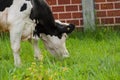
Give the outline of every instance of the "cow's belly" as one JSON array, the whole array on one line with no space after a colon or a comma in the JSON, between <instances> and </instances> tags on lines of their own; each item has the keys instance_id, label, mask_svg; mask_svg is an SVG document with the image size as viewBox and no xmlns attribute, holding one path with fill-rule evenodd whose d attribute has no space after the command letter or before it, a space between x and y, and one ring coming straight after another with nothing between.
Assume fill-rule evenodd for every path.
<instances>
[{"instance_id":1,"label":"cow's belly","mask_svg":"<svg viewBox=\"0 0 120 80\"><path fill-rule=\"evenodd\" d=\"M7 8L2 12L0 12L0 32L3 31L4 32L5 31L9 31L9 24L7 22L8 12L8 8Z\"/></svg>"},{"instance_id":2,"label":"cow's belly","mask_svg":"<svg viewBox=\"0 0 120 80\"><path fill-rule=\"evenodd\" d=\"M22 33L22 35L21 39L23 40L27 40L33 37L33 32L35 28L35 23L33 21L29 20L27 20L24 25Z\"/></svg>"}]
</instances>

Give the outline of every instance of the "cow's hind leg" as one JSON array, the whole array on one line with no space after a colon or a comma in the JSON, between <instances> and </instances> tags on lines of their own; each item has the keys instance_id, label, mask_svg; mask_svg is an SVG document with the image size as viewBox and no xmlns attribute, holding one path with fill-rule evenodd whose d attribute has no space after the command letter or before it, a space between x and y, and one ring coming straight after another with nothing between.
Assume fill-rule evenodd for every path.
<instances>
[{"instance_id":1,"label":"cow's hind leg","mask_svg":"<svg viewBox=\"0 0 120 80\"><path fill-rule=\"evenodd\" d=\"M18 30L12 29L10 31L10 35L11 47L13 51L14 61L14 65L17 67L19 67L21 63L20 54L19 55L20 49L21 36L22 32L21 31L20 32L18 28Z\"/></svg>"},{"instance_id":2,"label":"cow's hind leg","mask_svg":"<svg viewBox=\"0 0 120 80\"><path fill-rule=\"evenodd\" d=\"M40 60L41 61L43 57L39 48L38 42L38 38L36 36L33 40L34 50L34 55L35 59Z\"/></svg>"}]
</instances>

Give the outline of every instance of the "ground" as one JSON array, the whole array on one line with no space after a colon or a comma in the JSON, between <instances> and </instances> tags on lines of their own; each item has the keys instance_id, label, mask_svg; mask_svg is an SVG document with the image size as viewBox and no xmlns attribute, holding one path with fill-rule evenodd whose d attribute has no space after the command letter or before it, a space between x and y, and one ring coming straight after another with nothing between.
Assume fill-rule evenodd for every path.
<instances>
[{"instance_id":1,"label":"ground","mask_svg":"<svg viewBox=\"0 0 120 80\"><path fill-rule=\"evenodd\" d=\"M0 40L0 80L46 80L120 80L120 36L120 32L111 30L112 29L102 29L95 32L89 32L89 31L85 33L76 31L71 34L67 40L66 44L68 49L70 53L70 57L66 59L62 60L58 60L53 57L46 51L42 42L40 40L39 44L44 57L42 62L41 62L34 60L33 51L33 49L30 43L26 42L22 42L21 45L21 50L22 66L19 68L15 68L13 62L13 58L12 51L10 47L10 43L9 39L8 34L3 34L4 36L1 35Z\"/></svg>"}]
</instances>

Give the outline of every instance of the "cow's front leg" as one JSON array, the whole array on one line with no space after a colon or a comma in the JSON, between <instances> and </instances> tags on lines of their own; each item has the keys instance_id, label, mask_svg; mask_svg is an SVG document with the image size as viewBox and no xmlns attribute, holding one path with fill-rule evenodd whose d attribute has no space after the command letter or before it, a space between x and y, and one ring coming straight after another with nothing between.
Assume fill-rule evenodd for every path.
<instances>
[{"instance_id":1,"label":"cow's front leg","mask_svg":"<svg viewBox=\"0 0 120 80\"><path fill-rule=\"evenodd\" d=\"M33 40L34 50L34 55L35 59L36 59L41 61L43 57L39 48L38 42L38 38L35 36Z\"/></svg>"},{"instance_id":2,"label":"cow's front leg","mask_svg":"<svg viewBox=\"0 0 120 80\"><path fill-rule=\"evenodd\" d=\"M17 67L19 67L21 63L20 54L20 49L21 35L23 33L14 29L11 29L10 32L10 37L11 47L13 52L14 60L14 65Z\"/></svg>"}]
</instances>

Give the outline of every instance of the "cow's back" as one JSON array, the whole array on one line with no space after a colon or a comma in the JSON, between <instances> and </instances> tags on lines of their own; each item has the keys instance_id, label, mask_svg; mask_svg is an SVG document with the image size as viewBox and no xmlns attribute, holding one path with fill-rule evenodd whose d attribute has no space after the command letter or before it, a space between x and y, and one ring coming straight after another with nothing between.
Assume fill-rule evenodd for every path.
<instances>
[{"instance_id":1,"label":"cow's back","mask_svg":"<svg viewBox=\"0 0 120 80\"><path fill-rule=\"evenodd\" d=\"M0 12L4 11L6 7L10 7L12 5L13 1L14 0L0 0Z\"/></svg>"}]
</instances>

